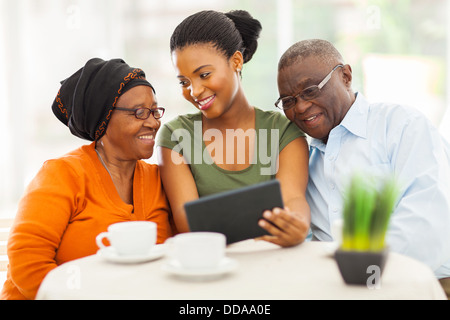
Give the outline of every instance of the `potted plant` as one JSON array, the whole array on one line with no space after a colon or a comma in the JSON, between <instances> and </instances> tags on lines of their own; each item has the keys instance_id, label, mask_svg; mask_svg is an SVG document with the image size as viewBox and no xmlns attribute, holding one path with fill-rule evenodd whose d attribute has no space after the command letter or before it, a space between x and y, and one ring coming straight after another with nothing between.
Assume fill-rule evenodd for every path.
<instances>
[{"instance_id":1,"label":"potted plant","mask_svg":"<svg viewBox=\"0 0 450 320\"><path fill-rule=\"evenodd\" d=\"M385 244L385 237L391 214L396 203L398 193L396 184L393 179L386 179L377 187L367 178L359 174L355 174L352 178L344 200L342 238L342 242L341 246L335 253L335 257L341 273L345 282L349 284L367 284L368 277L368 268L374 266L378 267L381 275L387 259L388 254L388 250Z\"/></svg>"}]
</instances>

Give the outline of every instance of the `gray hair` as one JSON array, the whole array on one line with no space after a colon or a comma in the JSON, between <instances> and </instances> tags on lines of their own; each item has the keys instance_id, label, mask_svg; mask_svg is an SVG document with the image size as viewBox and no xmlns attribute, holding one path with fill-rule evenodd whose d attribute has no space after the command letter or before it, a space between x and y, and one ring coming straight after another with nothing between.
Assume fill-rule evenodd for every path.
<instances>
[{"instance_id":1,"label":"gray hair","mask_svg":"<svg viewBox=\"0 0 450 320\"><path fill-rule=\"evenodd\" d=\"M343 58L339 51L335 48L333 44L325 40L315 39L311 39L298 42L293 45L284 53L280 59L278 66L278 70L280 71L285 68L290 66L294 63L304 59L308 57L313 56L318 59L321 63L332 66L336 64L344 64Z\"/></svg>"}]
</instances>

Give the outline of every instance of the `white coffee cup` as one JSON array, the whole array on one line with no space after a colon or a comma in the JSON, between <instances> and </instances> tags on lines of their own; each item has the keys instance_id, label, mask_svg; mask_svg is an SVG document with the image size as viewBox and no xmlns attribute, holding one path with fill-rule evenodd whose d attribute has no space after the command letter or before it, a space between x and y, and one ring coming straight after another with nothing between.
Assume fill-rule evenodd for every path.
<instances>
[{"instance_id":1,"label":"white coffee cup","mask_svg":"<svg viewBox=\"0 0 450 320\"><path fill-rule=\"evenodd\" d=\"M183 268L188 269L210 269L218 266L225 256L226 238L223 234L212 232L191 232L179 234L169 240L170 250L170 254L174 260L178 261Z\"/></svg>"},{"instance_id":2,"label":"white coffee cup","mask_svg":"<svg viewBox=\"0 0 450 320\"><path fill-rule=\"evenodd\" d=\"M157 227L156 223L148 221L130 221L126 222L121 222L110 225L107 232L100 233L96 238L97 245L102 249L108 248L103 242L104 237L108 239L112 247L118 254L123 256L140 255L148 254L156 242L157 232Z\"/></svg>"}]
</instances>

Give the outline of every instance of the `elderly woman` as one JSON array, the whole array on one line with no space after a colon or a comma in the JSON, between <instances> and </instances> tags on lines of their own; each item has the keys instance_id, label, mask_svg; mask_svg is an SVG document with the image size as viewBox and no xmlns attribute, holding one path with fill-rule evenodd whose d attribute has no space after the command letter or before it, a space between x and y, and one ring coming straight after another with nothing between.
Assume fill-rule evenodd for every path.
<instances>
[{"instance_id":1,"label":"elderly woman","mask_svg":"<svg viewBox=\"0 0 450 320\"><path fill-rule=\"evenodd\" d=\"M98 250L95 239L99 233L105 231L110 224L123 221L140 220L154 221L158 226L157 243L163 243L172 233L169 221L169 207L161 183L158 167L140 160L152 157L156 134L165 109L158 107L154 90L142 70L130 67L121 59L106 61L96 58L88 61L84 67L64 81L53 104L52 109L57 118L67 126L74 135L93 142L69 153L61 158L47 161L30 184L20 203L8 243L9 266L6 281L1 294L1 299L33 299L42 281L48 272L65 262L93 254Z\"/></svg>"}]
</instances>

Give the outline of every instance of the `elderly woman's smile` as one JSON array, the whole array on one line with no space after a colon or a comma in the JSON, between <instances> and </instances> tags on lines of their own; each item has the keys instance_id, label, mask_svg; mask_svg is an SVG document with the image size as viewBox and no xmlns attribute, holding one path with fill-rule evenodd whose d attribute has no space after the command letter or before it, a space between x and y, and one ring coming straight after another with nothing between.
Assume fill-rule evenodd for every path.
<instances>
[{"instance_id":1,"label":"elderly woman's smile","mask_svg":"<svg viewBox=\"0 0 450 320\"><path fill-rule=\"evenodd\" d=\"M143 140L143 142L149 143L152 142L154 143L154 134L149 134L151 135L143 135L138 137L138 139Z\"/></svg>"}]
</instances>

